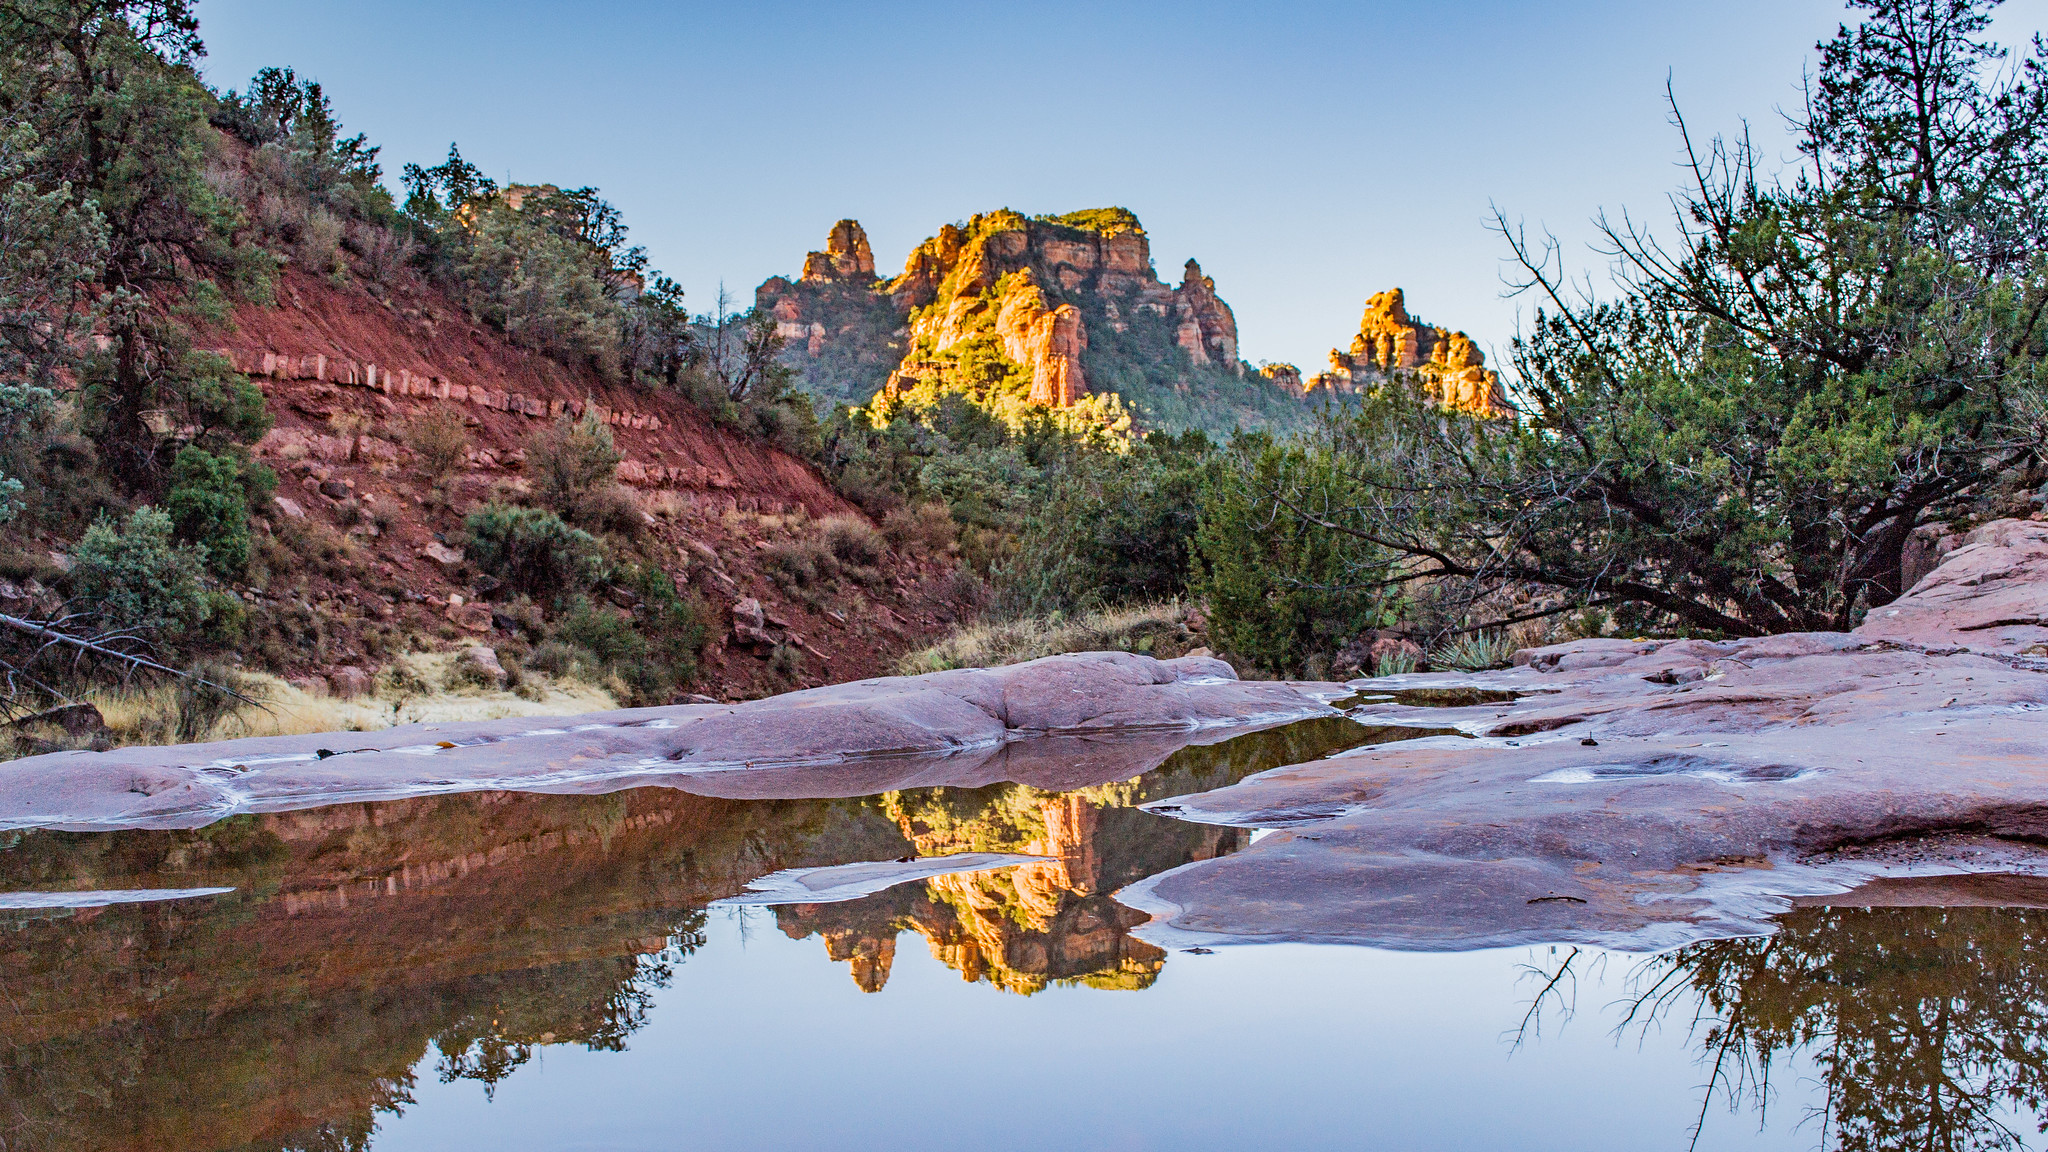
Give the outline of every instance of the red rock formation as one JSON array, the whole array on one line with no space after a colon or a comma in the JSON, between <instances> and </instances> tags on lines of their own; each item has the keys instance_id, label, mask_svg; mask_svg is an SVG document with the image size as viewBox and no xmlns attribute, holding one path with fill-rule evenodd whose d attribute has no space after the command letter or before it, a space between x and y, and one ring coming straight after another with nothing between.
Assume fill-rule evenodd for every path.
<instances>
[{"instance_id":1,"label":"red rock formation","mask_svg":"<svg viewBox=\"0 0 2048 1152\"><path fill-rule=\"evenodd\" d=\"M1072 405L1089 394L1081 359L1088 342L1080 311L1069 303L1049 309L1043 292L1027 278L1025 282L1006 295L996 321L996 332L1009 359L1030 369L1032 375L1031 402L1046 406L1063 407ZM974 298L957 298L940 338L957 337L960 319L951 313L971 311L959 306L976 304Z\"/></svg>"},{"instance_id":2,"label":"red rock formation","mask_svg":"<svg viewBox=\"0 0 2048 1152\"><path fill-rule=\"evenodd\" d=\"M1214 292L1214 279L1204 276L1198 262L1190 258L1185 265L1183 282L1175 294L1176 310L1181 318L1177 339L1197 364L1216 364L1239 371L1237 328L1232 311Z\"/></svg>"},{"instance_id":3,"label":"red rock formation","mask_svg":"<svg viewBox=\"0 0 2048 1152\"><path fill-rule=\"evenodd\" d=\"M1234 314L1195 261L1188 261L1178 289L1161 282L1153 271L1148 237L1134 215L1122 209L1095 209L1058 216L1028 217L1010 209L977 215L964 225L947 225L908 254L902 274L885 283L872 281L872 258L856 221L836 224L826 252L812 253L800 281L771 277L757 292L756 305L771 312L792 351L812 358L795 364L824 378L832 370L816 366L817 358L865 354L885 392L907 391L923 380L946 380L950 358L941 355L963 340L994 336L1009 359L1030 372L1030 403L1059 407L1076 405L1092 394L1081 360L1089 345L1087 324L1103 324L1122 334L1140 317L1163 318L1193 364L1242 372ZM845 322L861 301L887 302L902 326L878 324L872 316L858 327ZM877 362L885 345L894 364L884 375Z\"/></svg>"},{"instance_id":4,"label":"red rock formation","mask_svg":"<svg viewBox=\"0 0 2048 1152\"><path fill-rule=\"evenodd\" d=\"M1258 371L1260 375L1296 395L1304 395L1305 391L1302 373L1297 366L1287 363L1273 363L1261 366Z\"/></svg>"},{"instance_id":5,"label":"red rock formation","mask_svg":"<svg viewBox=\"0 0 2048 1152\"><path fill-rule=\"evenodd\" d=\"M1329 370L1308 380L1304 393L1319 388L1345 394L1356 393L1395 376L1412 375L1447 409L1485 416L1501 415L1507 409L1496 372L1484 368L1484 355L1466 334L1423 324L1408 315L1402 290L1397 288L1370 296L1349 352L1331 350Z\"/></svg>"},{"instance_id":6,"label":"red rock formation","mask_svg":"<svg viewBox=\"0 0 2048 1152\"><path fill-rule=\"evenodd\" d=\"M835 223L829 235L826 250L807 254L802 279L806 282L839 281L849 280L864 281L876 279L874 261L867 236L859 223L851 219L843 219Z\"/></svg>"}]
</instances>

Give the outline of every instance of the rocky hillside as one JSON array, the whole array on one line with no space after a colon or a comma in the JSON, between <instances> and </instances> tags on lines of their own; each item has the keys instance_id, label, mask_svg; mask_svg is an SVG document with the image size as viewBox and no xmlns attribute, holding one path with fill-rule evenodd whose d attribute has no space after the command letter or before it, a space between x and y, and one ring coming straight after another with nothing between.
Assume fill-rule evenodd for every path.
<instances>
[{"instance_id":1,"label":"rocky hillside","mask_svg":"<svg viewBox=\"0 0 2048 1152\"><path fill-rule=\"evenodd\" d=\"M1143 427L1226 429L1234 427L1294 427L1308 415L1301 396L1250 370L1240 358L1235 318L1195 260L1187 261L1178 287L1162 282L1154 271L1148 237L1132 212L1111 207L1037 218L1006 210L977 215L964 225L947 225L908 254L902 273L889 281L877 277L867 236L855 220L836 223L824 251L809 254L801 279L771 278L757 289L757 304L773 314L789 343L788 359L814 394L861 404L880 392L963 391L1045 408L1072 408L1113 393Z\"/></svg>"},{"instance_id":2,"label":"rocky hillside","mask_svg":"<svg viewBox=\"0 0 2048 1152\"><path fill-rule=\"evenodd\" d=\"M291 271L281 281L275 306L241 305L229 325L200 334L259 382L276 423L254 451L282 480L256 530L275 543L239 595L293 632L268 638L258 661L309 683L330 681L344 691L405 645L492 644L515 654L538 637L543 623L506 602L462 557L463 517L488 499L517 498L531 489L524 458L532 435L559 420L593 414L608 424L623 459L615 473L663 565L699 604L710 633L696 690L728 698L877 674L896 656L955 621L945 558L885 552L853 580L793 579L823 520L862 517L810 464L718 425L675 392L617 385L506 341L418 277L404 276L379 292ZM415 432L430 416L458 415L468 443L454 474L437 481L429 471Z\"/></svg>"}]
</instances>

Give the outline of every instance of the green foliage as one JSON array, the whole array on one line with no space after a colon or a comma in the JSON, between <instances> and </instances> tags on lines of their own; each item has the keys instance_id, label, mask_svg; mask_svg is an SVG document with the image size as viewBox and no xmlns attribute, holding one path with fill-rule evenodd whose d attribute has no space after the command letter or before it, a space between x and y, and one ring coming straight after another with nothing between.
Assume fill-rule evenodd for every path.
<instances>
[{"instance_id":1,"label":"green foliage","mask_svg":"<svg viewBox=\"0 0 2048 1152\"><path fill-rule=\"evenodd\" d=\"M1486 630L1456 637L1430 651L1429 662L1436 668L1474 672L1507 667L1518 646L1510 635L1502 630ZM1377 674L1392 674L1388 671Z\"/></svg>"},{"instance_id":2,"label":"green foliage","mask_svg":"<svg viewBox=\"0 0 2048 1152\"><path fill-rule=\"evenodd\" d=\"M1244 434L1233 441L1205 487L1197 545L1200 560L1192 588L1210 606L1209 632L1216 647L1277 676L1300 670L1310 657L1327 656L1360 631L1390 622L1394 603L1359 577L1361 566L1370 569L1373 554L1361 558L1355 539L1316 523L1316 514L1348 506L1357 498L1357 485L1329 456L1261 434ZM1298 513L1279 502L1285 499L1304 512Z\"/></svg>"},{"instance_id":3,"label":"green foliage","mask_svg":"<svg viewBox=\"0 0 2048 1152\"><path fill-rule=\"evenodd\" d=\"M1136 214L1121 206L1108 208L1086 209L1059 215L1046 215L1035 218L1040 221L1096 233L1108 237L1127 232L1144 233Z\"/></svg>"},{"instance_id":4,"label":"green foliage","mask_svg":"<svg viewBox=\"0 0 2048 1152\"><path fill-rule=\"evenodd\" d=\"M616 576L615 585L630 590L639 603L628 613L595 603L587 596L577 595L549 633L550 643L567 650L570 670L600 680L611 679L628 688L626 703L637 705L663 704L694 680L699 655L708 635L699 609L678 594L671 578L656 566L625 565Z\"/></svg>"},{"instance_id":5,"label":"green foliage","mask_svg":"<svg viewBox=\"0 0 2048 1152\"><path fill-rule=\"evenodd\" d=\"M830 318L832 331L813 356L806 341L787 342L778 351L781 363L793 372L793 382L827 410L838 404L865 405L882 387L902 361L904 349L900 331L905 319L890 296L877 285L826 282L796 282L761 307L787 297L794 297L800 315Z\"/></svg>"},{"instance_id":6,"label":"green foliage","mask_svg":"<svg viewBox=\"0 0 2048 1152\"><path fill-rule=\"evenodd\" d=\"M183 362L190 338L180 312L149 306L156 296L202 309L213 296L199 286L215 278L253 299L266 299L276 264L261 248L237 240L241 214L205 177L213 98L190 68L200 49L195 18L186 0L112 0L106 3L40 0L0 10L0 104L35 132L35 157L9 196L64 192L77 210L52 233L89 241L69 246L79 264L91 264L90 281L107 289L102 315L111 347L82 366L100 449L126 483L145 487L161 475L149 412L186 408L188 386L205 391L205 372ZM201 396L199 408L221 407Z\"/></svg>"},{"instance_id":7,"label":"green foliage","mask_svg":"<svg viewBox=\"0 0 2048 1152\"><path fill-rule=\"evenodd\" d=\"M179 539L202 548L209 571L224 580L242 577L250 557L249 510L268 496L277 483L273 472L259 464L227 455L213 455L195 446L186 446L175 458L164 506Z\"/></svg>"},{"instance_id":8,"label":"green foliage","mask_svg":"<svg viewBox=\"0 0 2048 1152\"><path fill-rule=\"evenodd\" d=\"M771 315L759 309L731 312L727 295L721 288L713 312L694 319L680 383L685 394L716 421L745 435L767 441L795 456L814 459L821 449L821 432L813 397L791 390L796 372L780 358L785 344Z\"/></svg>"},{"instance_id":9,"label":"green foliage","mask_svg":"<svg viewBox=\"0 0 2048 1152\"><path fill-rule=\"evenodd\" d=\"M1194 430L1178 436L1154 432L1126 453L1077 452L1065 461L1041 503L1033 503L1014 554L994 573L998 608L1006 614L1024 616L1166 601L1185 594L1201 507L1202 490L1215 447L1203 433Z\"/></svg>"},{"instance_id":10,"label":"green foliage","mask_svg":"<svg viewBox=\"0 0 2048 1152\"><path fill-rule=\"evenodd\" d=\"M78 366L74 343L87 332L98 308L93 283L109 244L105 220L91 201L80 201L68 180L44 186L51 176L40 137L30 123L0 123L0 388L49 390L59 385L58 371ZM3 403L19 407L19 396Z\"/></svg>"},{"instance_id":11,"label":"green foliage","mask_svg":"<svg viewBox=\"0 0 2048 1152\"><path fill-rule=\"evenodd\" d=\"M319 83L299 79L290 68L263 68L251 79L246 97L230 89L210 112L210 123L250 147L247 170L256 182L240 191L263 238L312 272L344 272L347 266L339 251L345 246L368 257L393 246L398 216L391 197L382 184L378 152L361 133L345 139ZM232 170L216 177L239 187L241 172Z\"/></svg>"},{"instance_id":12,"label":"green foliage","mask_svg":"<svg viewBox=\"0 0 2048 1152\"><path fill-rule=\"evenodd\" d=\"M404 214L430 245L429 262L480 318L502 330L511 340L574 365L589 365L610 379L678 387L693 352L694 336L678 284L648 269L644 249L626 244L627 230L618 211L589 186L565 190L550 185L499 187L451 146L448 160L432 169L408 164L401 175L408 192Z\"/></svg>"},{"instance_id":13,"label":"green foliage","mask_svg":"<svg viewBox=\"0 0 2048 1152\"><path fill-rule=\"evenodd\" d=\"M592 521L600 500L615 487L614 472L623 455L616 448L610 428L591 413L576 421L563 419L533 436L526 449L527 470L533 478L535 501L568 519L580 522Z\"/></svg>"},{"instance_id":14,"label":"green foliage","mask_svg":"<svg viewBox=\"0 0 2048 1152\"><path fill-rule=\"evenodd\" d=\"M588 532L569 526L553 511L488 503L467 517L466 555L480 570L501 580L513 591L544 599L586 589L605 579L610 568L602 543Z\"/></svg>"},{"instance_id":15,"label":"green foliage","mask_svg":"<svg viewBox=\"0 0 2048 1152\"><path fill-rule=\"evenodd\" d=\"M1197 364L1178 343L1176 321L1172 316L1158 316L1128 298L1118 303L1118 317L1112 321L1100 296L1080 293L1073 302L1081 309L1090 339L1082 360L1091 390L1116 393L1138 423L1150 429L1196 429L1222 440L1238 429L1265 430L1281 435L1309 428L1326 401L1306 401L1254 371L1239 372L1237 365Z\"/></svg>"},{"instance_id":16,"label":"green foliage","mask_svg":"<svg viewBox=\"0 0 2048 1152\"><path fill-rule=\"evenodd\" d=\"M121 525L104 516L87 531L74 550L73 595L79 606L99 614L109 626L158 639L176 639L198 628L212 613L204 576L205 555L199 548L175 541L171 516L147 505L132 512Z\"/></svg>"}]
</instances>

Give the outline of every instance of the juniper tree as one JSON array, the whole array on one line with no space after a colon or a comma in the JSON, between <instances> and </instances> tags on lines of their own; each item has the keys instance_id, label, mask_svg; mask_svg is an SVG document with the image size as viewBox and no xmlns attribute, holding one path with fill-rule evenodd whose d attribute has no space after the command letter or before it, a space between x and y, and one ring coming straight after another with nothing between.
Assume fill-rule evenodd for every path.
<instances>
[{"instance_id":1,"label":"juniper tree","mask_svg":"<svg viewBox=\"0 0 2048 1152\"><path fill-rule=\"evenodd\" d=\"M1603 300L1567 285L1556 244L1496 220L1539 310L1512 348L1512 414L1494 422L1438 412L1413 389L1391 386L1310 442L1359 482L1357 497L1333 502L1301 487L1271 486L1261 496L1278 512L1352 541L1343 583L1384 587L1431 579L1470 603L1505 587L1549 589L1568 604L1626 604L1684 628L1739 634L1842 627L1901 593L1902 550L1915 527L1965 514L1999 491L2042 482L2044 308L2048 308L2048 95L2040 41L2018 59L1983 37L1996 0L1855 0L1863 19L1822 44L1804 107L1789 119L1801 156L1793 170L1767 173L1748 134L1702 143L1671 104L1689 167L1673 226L1661 237L1629 216L1599 221L1618 269L1615 292Z\"/></svg>"}]
</instances>

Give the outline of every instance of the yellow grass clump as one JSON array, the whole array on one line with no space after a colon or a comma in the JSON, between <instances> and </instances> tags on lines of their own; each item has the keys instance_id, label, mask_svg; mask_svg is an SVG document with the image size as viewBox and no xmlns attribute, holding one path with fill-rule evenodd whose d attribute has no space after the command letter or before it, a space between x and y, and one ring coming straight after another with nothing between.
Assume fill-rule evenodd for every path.
<instances>
[{"instance_id":1,"label":"yellow grass clump","mask_svg":"<svg viewBox=\"0 0 2048 1152\"><path fill-rule=\"evenodd\" d=\"M1193 624L1196 614L1190 606L1173 602L1076 614L970 625L925 648L903 656L894 667L897 674L910 675L967 667L1001 666L1064 653L1091 651L1130 651L1165 659L1183 655L1203 642Z\"/></svg>"},{"instance_id":2,"label":"yellow grass clump","mask_svg":"<svg viewBox=\"0 0 2048 1152\"><path fill-rule=\"evenodd\" d=\"M403 656L375 679L373 693L347 699L310 694L272 675L244 673L245 692L260 703L237 707L215 722L199 741L340 731L372 731L412 723L477 721L511 717L568 715L617 709L617 700L605 689L570 679L550 679L528 671L519 690L463 685L454 668L458 653L428 653ZM178 705L176 685L163 684L142 688L96 690L84 697L101 711L114 745L165 744L175 741Z\"/></svg>"}]
</instances>

